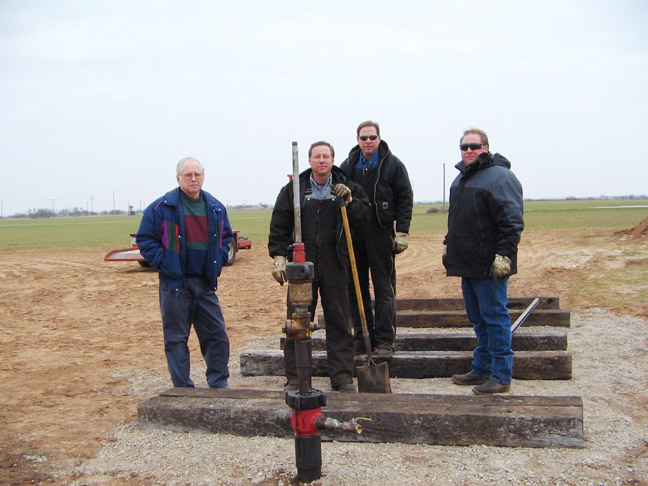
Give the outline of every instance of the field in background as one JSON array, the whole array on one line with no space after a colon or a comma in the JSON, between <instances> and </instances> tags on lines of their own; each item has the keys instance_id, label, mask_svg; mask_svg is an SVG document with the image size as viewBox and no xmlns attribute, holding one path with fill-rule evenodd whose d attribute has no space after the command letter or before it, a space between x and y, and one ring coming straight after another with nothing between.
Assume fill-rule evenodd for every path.
<instances>
[{"instance_id":1,"label":"field in background","mask_svg":"<svg viewBox=\"0 0 648 486\"><path fill-rule=\"evenodd\" d=\"M137 231L141 216L114 216L60 217L45 219L0 219L0 250L40 250L52 248L63 249L79 248L108 250L130 246L129 234ZM528 201L524 202L526 230L571 230L576 235L586 235L589 230L608 229L612 232L632 228L648 216L648 199L630 200L586 200L554 201ZM266 245L272 209L238 209L228 211L233 228L239 230L241 235L249 237L255 245ZM447 213L442 212L442 204L419 204L415 206L410 234L444 234L446 230ZM618 208L633 205L646 207L632 208ZM608 209L591 209L604 206ZM438 212L427 213L432 208Z\"/></svg>"}]
</instances>

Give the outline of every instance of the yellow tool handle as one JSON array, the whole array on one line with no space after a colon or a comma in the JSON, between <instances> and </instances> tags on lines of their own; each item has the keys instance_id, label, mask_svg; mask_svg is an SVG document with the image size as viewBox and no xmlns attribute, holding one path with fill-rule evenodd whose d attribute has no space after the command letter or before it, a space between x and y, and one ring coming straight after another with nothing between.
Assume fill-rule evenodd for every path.
<instances>
[{"instance_id":1,"label":"yellow tool handle","mask_svg":"<svg viewBox=\"0 0 648 486\"><path fill-rule=\"evenodd\" d=\"M366 351L369 357L371 355L371 349L365 313L360 286L352 240L346 207L347 206L341 206L341 211L344 230L346 237L355 289L358 305Z\"/></svg>"}]
</instances>

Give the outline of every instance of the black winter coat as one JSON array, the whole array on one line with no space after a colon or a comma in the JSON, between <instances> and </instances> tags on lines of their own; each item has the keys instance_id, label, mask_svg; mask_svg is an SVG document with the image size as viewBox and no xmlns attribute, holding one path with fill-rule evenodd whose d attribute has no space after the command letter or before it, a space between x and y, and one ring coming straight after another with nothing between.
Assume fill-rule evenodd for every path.
<instances>
[{"instance_id":1,"label":"black winter coat","mask_svg":"<svg viewBox=\"0 0 648 486\"><path fill-rule=\"evenodd\" d=\"M390 150L386 142L382 139L379 146L378 174L371 187L363 187L369 198L374 218L383 229L393 227L395 221L395 231L399 232L408 233L412 216L413 200L413 193L409 177L405 166ZM350 152L348 158L339 166L346 174L349 179L360 182L353 176L361 154L360 146L356 145Z\"/></svg>"},{"instance_id":2,"label":"black winter coat","mask_svg":"<svg viewBox=\"0 0 648 486\"><path fill-rule=\"evenodd\" d=\"M271 219L268 247L270 256L282 255L292 261L292 252L290 247L294 242L294 218L293 183L291 182L282 188L276 200ZM347 207L350 229L363 228L369 213L369 201L361 186L347 179L345 174L337 166L332 167L332 185L342 183L348 186L352 192L352 201ZM337 252L339 260L346 269L349 265L349 260L346 239L343 234L343 224L340 210L334 230L337 243ZM306 195L311 193L311 182L310 177L313 170L309 168L299 175L300 183L301 207L303 207ZM302 228L305 224L302 220Z\"/></svg>"},{"instance_id":3,"label":"black winter coat","mask_svg":"<svg viewBox=\"0 0 648 486\"><path fill-rule=\"evenodd\" d=\"M517 273L517 248L524 225L523 220L523 197L521 184L510 169L511 163L500 154L482 153L473 164L465 165L462 161L455 166L460 172L451 185L449 202L448 231L444 242L447 246L447 253L442 260L449 276L459 276L471 278L489 278L492 264L496 254L509 257L512 261L510 275Z\"/></svg>"}]
</instances>

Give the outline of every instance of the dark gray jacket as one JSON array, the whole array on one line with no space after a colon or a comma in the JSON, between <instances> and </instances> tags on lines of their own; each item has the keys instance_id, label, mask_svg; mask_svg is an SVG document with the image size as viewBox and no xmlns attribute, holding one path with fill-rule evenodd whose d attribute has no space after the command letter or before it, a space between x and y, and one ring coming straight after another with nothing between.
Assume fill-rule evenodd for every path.
<instances>
[{"instance_id":1,"label":"dark gray jacket","mask_svg":"<svg viewBox=\"0 0 648 486\"><path fill-rule=\"evenodd\" d=\"M447 247L447 252L443 260L448 276L461 276L471 278L488 278L493 260L496 254L509 257L512 262L510 275L517 273L517 248L524 225L523 220L523 196L521 184L510 169L511 163L500 154L482 153L474 163L466 165L462 161L455 166L460 172L451 185L449 203L448 230L444 243Z\"/></svg>"}]
</instances>

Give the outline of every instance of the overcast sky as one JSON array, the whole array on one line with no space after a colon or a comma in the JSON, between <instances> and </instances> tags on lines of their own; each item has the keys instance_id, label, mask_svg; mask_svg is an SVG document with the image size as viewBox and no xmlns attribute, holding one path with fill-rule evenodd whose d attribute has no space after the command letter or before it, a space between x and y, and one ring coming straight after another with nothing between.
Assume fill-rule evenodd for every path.
<instances>
[{"instance_id":1,"label":"overcast sky","mask_svg":"<svg viewBox=\"0 0 648 486\"><path fill-rule=\"evenodd\" d=\"M194 156L206 166L205 188L226 204L273 203L291 168L292 141L298 141L301 168L306 169L309 143L322 139L334 144L338 166L355 144L356 126L367 118L379 121L383 138L408 168L416 201L442 201L444 162L447 188L456 174L461 131L474 125L489 133L491 151L505 155L522 183L526 199L648 194L648 165L643 144L648 142L648 2L627 0L357 1L206 1L64 0L50 1L0 0L0 199L4 216L37 208L93 208L96 212L114 208L126 210L129 201L137 210L175 186L175 163L184 156Z\"/></svg>"}]
</instances>

